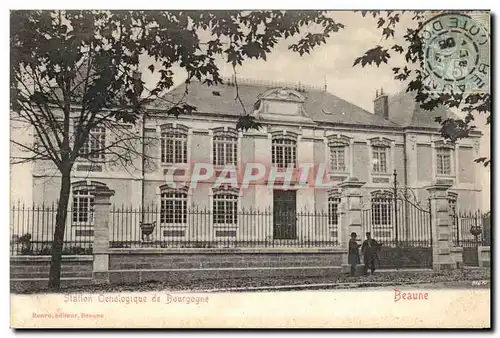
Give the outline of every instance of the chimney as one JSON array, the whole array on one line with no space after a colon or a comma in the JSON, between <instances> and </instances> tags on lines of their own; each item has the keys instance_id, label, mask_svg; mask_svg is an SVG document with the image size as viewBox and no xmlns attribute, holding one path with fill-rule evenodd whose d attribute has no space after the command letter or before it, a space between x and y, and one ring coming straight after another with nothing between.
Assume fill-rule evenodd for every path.
<instances>
[{"instance_id":1,"label":"chimney","mask_svg":"<svg viewBox=\"0 0 500 338\"><path fill-rule=\"evenodd\" d=\"M388 95L383 92L383 88L381 88L380 93L376 90L376 96L374 100L374 111L375 115L377 115L385 119L389 119L388 99Z\"/></svg>"}]
</instances>

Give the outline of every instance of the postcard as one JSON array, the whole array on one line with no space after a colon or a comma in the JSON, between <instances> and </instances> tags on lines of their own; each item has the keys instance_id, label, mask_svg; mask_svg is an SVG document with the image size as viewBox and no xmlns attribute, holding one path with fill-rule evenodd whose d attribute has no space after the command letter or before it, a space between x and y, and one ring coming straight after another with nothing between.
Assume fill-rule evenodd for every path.
<instances>
[{"instance_id":1,"label":"postcard","mask_svg":"<svg viewBox=\"0 0 500 338\"><path fill-rule=\"evenodd\" d=\"M54 10L11 10L10 15L10 122L11 144L10 266L11 328L491 328L491 213L490 198L491 28L489 11L425 10Z\"/></svg>"}]
</instances>

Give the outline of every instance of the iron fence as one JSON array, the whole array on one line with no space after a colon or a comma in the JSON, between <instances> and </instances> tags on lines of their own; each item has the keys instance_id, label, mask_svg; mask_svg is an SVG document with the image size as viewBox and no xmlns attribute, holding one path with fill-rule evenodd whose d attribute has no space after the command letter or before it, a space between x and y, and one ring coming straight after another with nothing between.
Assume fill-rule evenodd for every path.
<instances>
[{"instance_id":1,"label":"iron fence","mask_svg":"<svg viewBox=\"0 0 500 338\"><path fill-rule=\"evenodd\" d=\"M455 246L464 247L476 247L482 245L490 245L491 238L490 223L489 218L479 210L473 211L458 211L452 214L452 240Z\"/></svg>"},{"instance_id":2,"label":"iron fence","mask_svg":"<svg viewBox=\"0 0 500 338\"><path fill-rule=\"evenodd\" d=\"M50 255L52 251L52 243L56 224L57 204L45 205L27 205L19 203L12 205L10 220L10 251L11 255ZM89 208L79 206L77 207L68 209L64 237L63 254L67 255L84 254L91 254L94 231L94 218L93 211Z\"/></svg>"},{"instance_id":3,"label":"iron fence","mask_svg":"<svg viewBox=\"0 0 500 338\"><path fill-rule=\"evenodd\" d=\"M174 248L208 248L241 247L330 247L339 245L338 217L324 212L315 212L301 211L297 212L248 209L242 210L222 209L223 213L207 208L176 208L163 210L154 206L146 208L119 207L113 206L110 212L110 247L117 248L151 247Z\"/></svg>"},{"instance_id":4,"label":"iron fence","mask_svg":"<svg viewBox=\"0 0 500 338\"><path fill-rule=\"evenodd\" d=\"M339 245L339 215L326 212L288 211L277 212L270 210L227 210L216 212L210 209L173 207L166 210L156 207L138 208L113 206L110 210L109 219L109 236L111 248L159 247L168 248L266 247L330 247ZM57 205L26 205L19 203L12 206L10 220L10 255L50 255L56 222ZM91 254L94 237L94 212L91 205L75 205L67 211L66 224L64 236L63 255Z\"/></svg>"},{"instance_id":5,"label":"iron fence","mask_svg":"<svg viewBox=\"0 0 500 338\"><path fill-rule=\"evenodd\" d=\"M153 206L145 208L119 207L115 206L111 207L109 217L109 229L110 247L117 248L154 247L175 248L260 247L332 247L340 245L340 219L335 212L285 210L281 211L248 209L206 209L194 207L188 208L183 204L164 209ZM394 209L394 204L374 204L370 209L362 211L363 233L370 231L373 237L385 246L432 247L431 216L429 211L419 206L401 200ZM36 206L18 203L12 206L10 218L10 255L50 255L56 222L57 204ZM75 205L68 209L64 236L63 255L91 254L94 237L94 212L89 205ZM452 239L454 244L465 248L486 245L491 242L489 217L478 211L473 212L457 212L452 215Z\"/></svg>"}]
</instances>

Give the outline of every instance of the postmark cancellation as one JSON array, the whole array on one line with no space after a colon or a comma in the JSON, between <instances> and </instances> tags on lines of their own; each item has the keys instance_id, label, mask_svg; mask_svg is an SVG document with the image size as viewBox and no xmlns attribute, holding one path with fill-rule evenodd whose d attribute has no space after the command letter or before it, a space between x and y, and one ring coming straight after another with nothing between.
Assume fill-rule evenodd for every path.
<instances>
[{"instance_id":1,"label":"postmark cancellation","mask_svg":"<svg viewBox=\"0 0 500 338\"><path fill-rule=\"evenodd\" d=\"M419 34L422 42L423 62L423 84L429 93L485 93L489 92L490 80L490 42L488 29L489 25L489 14L485 12L480 15L473 16L462 13L445 13L431 17L422 25Z\"/></svg>"}]
</instances>

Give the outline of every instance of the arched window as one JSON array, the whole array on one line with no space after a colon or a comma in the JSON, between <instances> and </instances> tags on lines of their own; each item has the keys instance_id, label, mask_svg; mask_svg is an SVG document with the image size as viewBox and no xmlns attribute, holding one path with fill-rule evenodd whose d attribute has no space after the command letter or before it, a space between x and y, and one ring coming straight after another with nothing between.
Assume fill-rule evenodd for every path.
<instances>
[{"instance_id":1,"label":"arched window","mask_svg":"<svg viewBox=\"0 0 500 338\"><path fill-rule=\"evenodd\" d=\"M226 188L228 189L220 189L214 192L213 199L213 221L215 225L236 225L238 216L238 192L234 189Z\"/></svg>"},{"instance_id":2,"label":"arched window","mask_svg":"<svg viewBox=\"0 0 500 338\"><path fill-rule=\"evenodd\" d=\"M187 163L187 136L188 128L184 126L179 125L175 126L171 124L169 124L161 127L161 163L168 164Z\"/></svg>"},{"instance_id":3,"label":"arched window","mask_svg":"<svg viewBox=\"0 0 500 338\"><path fill-rule=\"evenodd\" d=\"M216 128L218 129L214 129L213 138L213 164L222 166L227 165L237 165L238 139L238 134L236 130L232 129Z\"/></svg>"},{"instance_id":4,"label":"arched window","mask_svg":"<svg viewBox=\"0 0 500 338\"><path fill-rule=\"evenodd\" d=\"M161 201L160 210L160 221L161 225L178 224L187 224L187 192L184 190L162 190L160 197Z\"/></svg>"},{"instance_id":5,"label":"arched window","mask_svg":"<svg viewBox=\"0 0 500 338\"><path fill-rule=\"evenodd\" d=\"M281 168L296 167L297 139L295 134L286 133L288 134L278 134L272 137L272 163L276 168Z\"/></svg>"}]
</instances>

